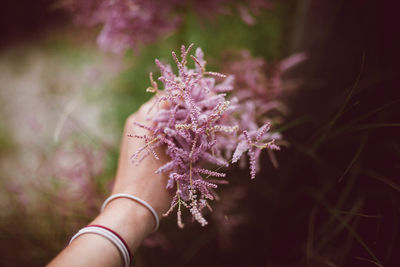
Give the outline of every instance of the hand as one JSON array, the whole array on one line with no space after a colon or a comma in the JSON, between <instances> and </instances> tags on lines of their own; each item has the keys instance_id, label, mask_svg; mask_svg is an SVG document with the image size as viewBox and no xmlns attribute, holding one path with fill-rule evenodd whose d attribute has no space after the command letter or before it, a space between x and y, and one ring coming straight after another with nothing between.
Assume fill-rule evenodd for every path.
<instances>
[{"instance_id":1,"label":"hand","mask_svg":"<svg viewBox=\"0 0 400 267\"><path fill-rule=\"evenodd\" d=\"M127 119L122 139L117 173L112 194L121 193L131 194L144 200L150 204L156 211L160 215L166 212L172 200L172 194L166 188L168 178L168 174L154 174L157 169L169 161L168 157L165 153L163 148L159 148L154 150L159 158L157 161L151 153L139 164L135 162L132 163L130 158L137 150L145 144L144 140L133 137L127 135L136 135L141 136L149 134L148 130L133 124L137 122L148 126L151 122L145 119L151 117L156 113L156 107L153 108L152 112L148 114L149 110L155 102L155 97L142 106L137 112L133 114Z\"/></svg>"},{"instance_id":2,"label":"hand","mask_svg":"<svg viewBox=\"0 0 400 267\"><path fill-rule=\"evenodd\" d=\"M169 161L168 157L165 153L162 146L155 150L159 159L155 159L151 153L138 164L131 161L131 156L141 147L145 144L144 140L128 136L133 135L141 136L149 134L148 130L133 124L136 122L149 126L151 122L145 119L153 117L157 110L155 107L149 115L148 111L155 101L154 97L142 106L139 110L130 116L126 121L125 127L122 138L118 167L112 194L125 193L141 198L152 206L161 218L163 213L167 211L172 200L173 194L166 189L168 178L168 174L154 174L157 169ZM100 216L95 219L91 224L98 224L107 226L117 230L129 240L133 240L130 245L134 250L140 243L154 228L154 219L149 210L138 203L132 200L124 198L118 198L110 202Z\"/></svg>"}]
</instances>

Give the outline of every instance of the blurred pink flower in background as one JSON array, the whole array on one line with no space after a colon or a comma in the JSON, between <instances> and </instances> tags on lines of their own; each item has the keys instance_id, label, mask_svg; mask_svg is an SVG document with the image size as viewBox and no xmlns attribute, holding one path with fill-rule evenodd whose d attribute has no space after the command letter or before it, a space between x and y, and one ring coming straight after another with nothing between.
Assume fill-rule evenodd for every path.
<instances>
[{"instance_id":1,"label":"blurred pink flower in background","mask_svg":"<svg viewBox=\"0 0 400 267\"><path fill-rule=\"evenodd\" d=\"M97 43L102 49L119 54L123 52L128 48L138 49L139 45L143 45L151 43L164 36L177 30L181 24L185 19L185 13L183 10L192 8L202 19L211 19L218 15L226 15L237 11L245 23L251 25L256 23L254 16L258 14L262 9L270 8L272 6L270 1L262 0L252 0L244 2L236 0L197 0L193 1L177 0L67 0L63 0L62 5L65 9L73 14L75 21L78 25L84 25L93 26L99 24L103 25L102 29L97 38Z\"/></svg>"}]
</instances>

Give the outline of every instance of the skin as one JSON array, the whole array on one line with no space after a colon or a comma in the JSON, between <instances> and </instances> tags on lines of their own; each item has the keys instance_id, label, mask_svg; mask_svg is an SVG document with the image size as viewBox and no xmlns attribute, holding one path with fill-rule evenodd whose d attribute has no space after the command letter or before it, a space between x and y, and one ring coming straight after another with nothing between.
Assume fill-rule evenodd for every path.
<instances>
[{"instance_id":1,"label":"skin","mask_svg":"<svg viewBox=\"0 0 400 267\"><path fill-rule=\"evenodd\" d=\"M148 131L140 127L133 125L133 122L139 122L146 125L150 125L146 118L153 116L147 112L153 104L155 100L154 98L142 106L137 112L133 114L126 120L120 151L119 162L112 194L121 193L127 193L138 197L144 200L154 208L161 218L162 214L168 210L173 194L166 189L168 177L166 174L155 174L154 172L161 166L169 161L168 157L164 154L162 147L156 150L159 160L151 156L146 157L138 166L130 161L131 155L139 149L145 142L141 139L128 137L128 134L135 135L143 135L148 133ZM132 253L138 248L144 238L153 231L155 222L149 210L136 202L125 198L119 198L110 202L106 207L103 212L96 217L90 224L103 225L113 230L123 237L129 246ZM87 233L82 235L77 238L54 258L48 265L49 267L64 266L122 266L123 262L121 257L117 249L110 241L99 235Z\"/></svg>"}]
</instances>

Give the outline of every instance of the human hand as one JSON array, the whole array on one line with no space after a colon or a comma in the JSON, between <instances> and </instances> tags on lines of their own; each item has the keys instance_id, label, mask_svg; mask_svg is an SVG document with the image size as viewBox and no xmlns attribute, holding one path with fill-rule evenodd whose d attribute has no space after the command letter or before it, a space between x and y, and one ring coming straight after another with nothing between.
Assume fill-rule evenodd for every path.
<instances>
[{"instance_id":1,"label":"human hand","mask_svg":"<svg viewBox=\"0 0 400 267\"><path fill-rule=\"evenodd\" d=\"M141 136L148 133L147 129L134 125L134 121L149 126L151 122L146 118L151 118L157 110L155 108L151 113L147 113L156 100L153 98L142 106L139 110L130 116L126 121L121 143L120 153L118 167L113 187L112 194L123 193L135 196L145 201L153 207L160 217L169 207L174 194L166 189L168 178L168 174L154 174L157 169L169 161L168 157L165 153L163 147L154 150L160 159L155 159L150 153L140 164L132 163L131 157L139 148L145 144L144 140L128 136L135 135ZM106 206L104 210L91 224L98 224L107 226L118 231L122 236L126 237L133 251L141 242L154 228L154 218L148 209L136 202L126 198L117 198L112 201ZM161 109L165 103L160 105Z\"/></svg>"},{"instance_id":2,"label":"human hand","mask_svg":"<svg viewBox=\"0 0 400 267\"><path fill-rule=\"evenodd\" d=\"M171 192L166 189L168 178L168 174L154 174L157 169L169 161L168 157L165 153L163 147L154 149L159 159L155 159L151 153L138 164L131 161L131 156L141 147L145 144L144 140L139 138L129 137L135 135L139 136L148 135L148 130L133 124L136 122L149 126L152 122L145 119L150 118L156 113L156 108L153 108L151 113L147 113L155 102L155 98L152 99L146 103L136 112L129 117L126 122L121 144L118 168L113 189L111 194L126 193L139 197L149 203L156 211L160 215L166 212L171 202L172 198ZM164 107L161 104L160 108Z\"/></svg>"}]
</instances>

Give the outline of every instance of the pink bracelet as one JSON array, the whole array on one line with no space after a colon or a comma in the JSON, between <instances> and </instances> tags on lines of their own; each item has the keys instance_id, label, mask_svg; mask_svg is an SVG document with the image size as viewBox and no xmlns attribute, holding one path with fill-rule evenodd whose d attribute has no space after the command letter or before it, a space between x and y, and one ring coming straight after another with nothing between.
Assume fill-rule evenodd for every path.
<instances>
[{"instance_id":1,"label":"pink bracelet","mask_svg":"<svg viewBox=\"0 0 400 267\"><path fill-rule=\"evenodd\" d=\"M70 243L75 239L81 235L88 233L98 234L98 235L102 236L112 242L119 251L122 257L123 262L125 267L129 267L132 259L132 255L127 244L123 238L117 233L111 229L107 227L99 225L88 225L80 230L72 237L69 243Z\"/></svg>"},{"instance_id":2,"label":"pink bracelet","mask_svg":"<svg viewBox=\"0 0 400 267\"><path fill-rule=\"evenodd\" d=\"M128 252L129 256L129 261L133 260L132 259L132 255L130 250L129 247L124 239L117 233L111 229L107 227L99 225L89 225L86 227L98 227L106 230L109 231L115 235L121 240L125 247Z\"/></svg>"}]
</instances>

